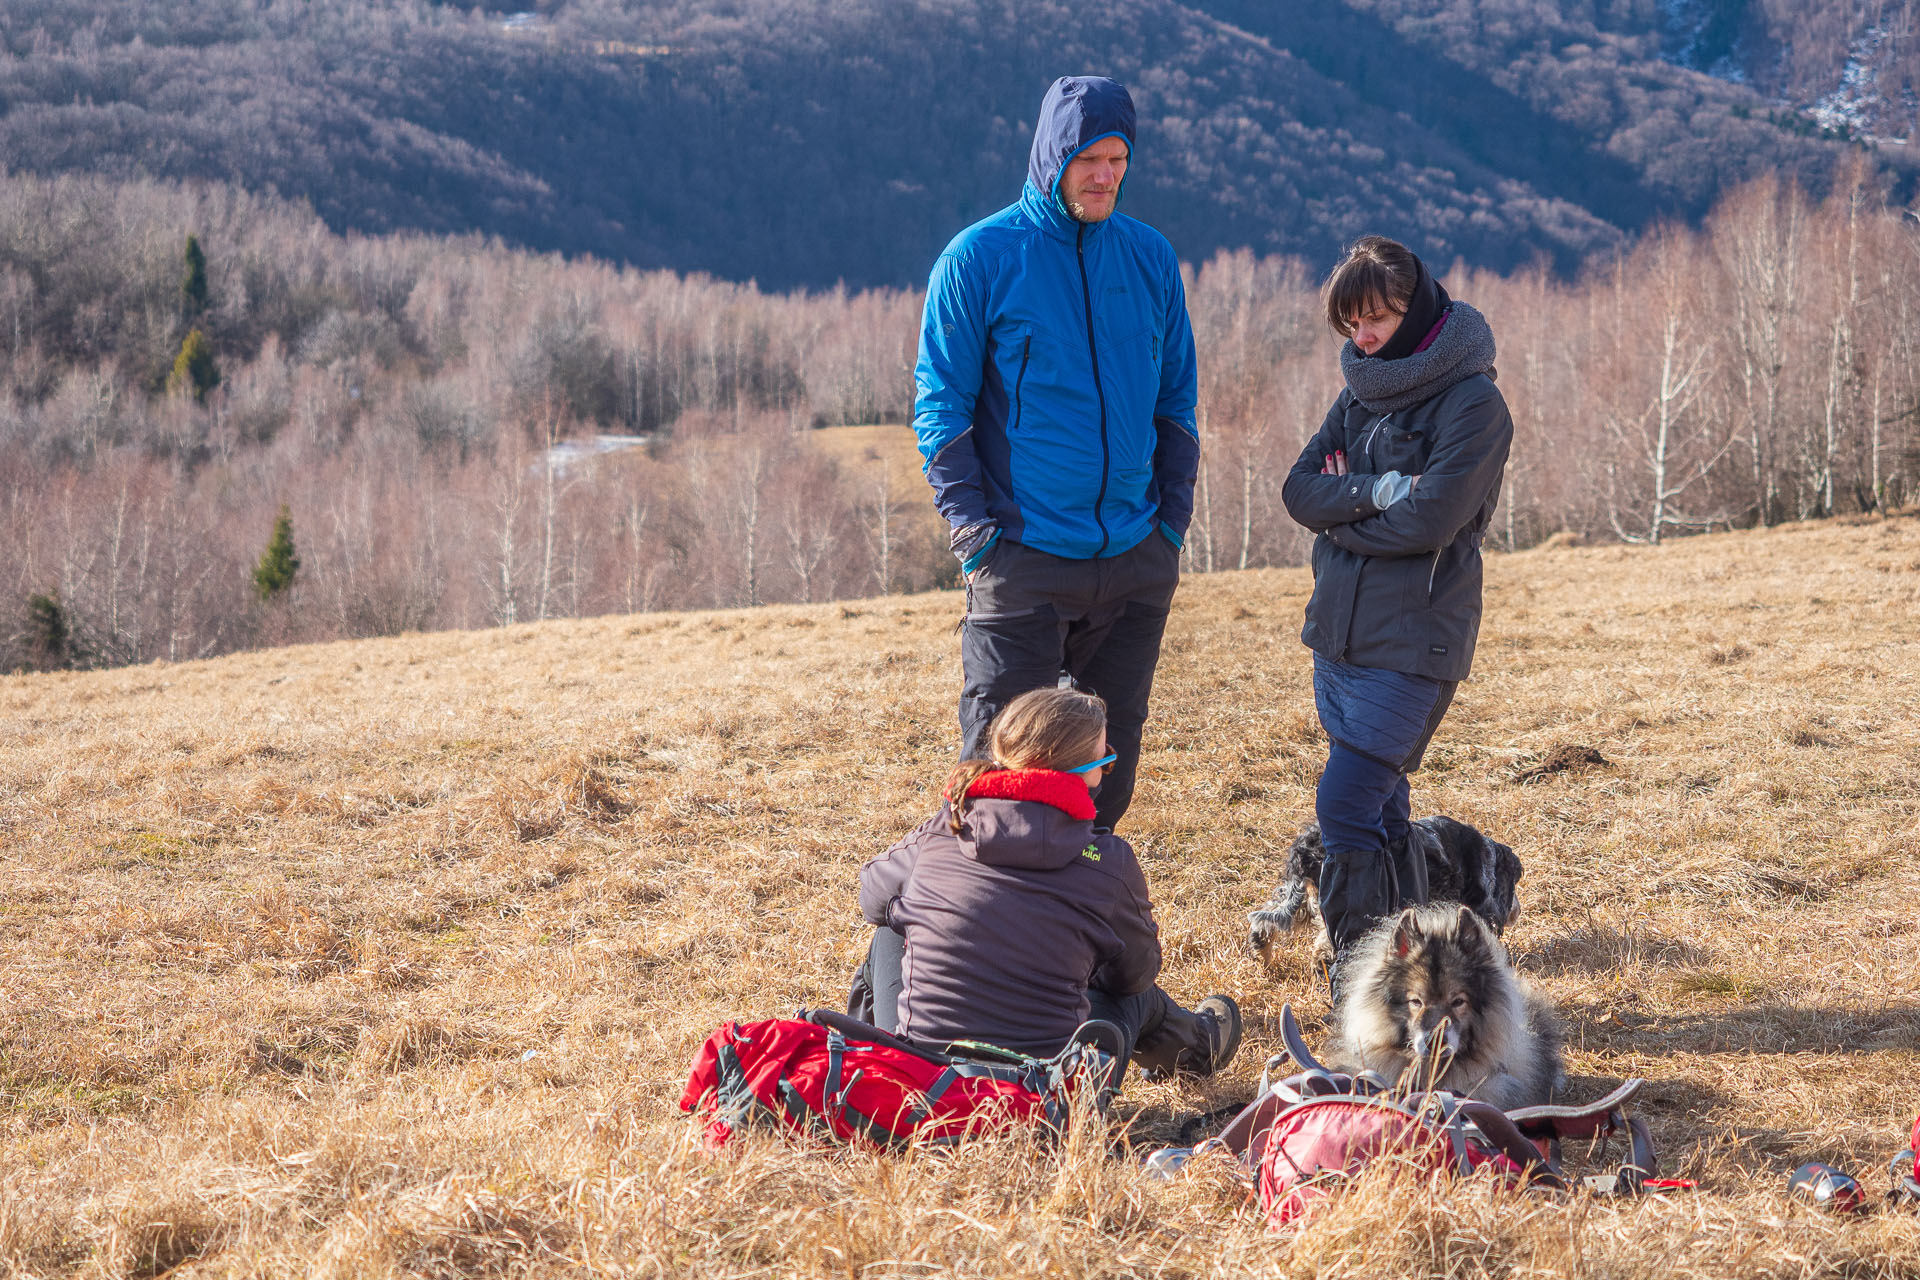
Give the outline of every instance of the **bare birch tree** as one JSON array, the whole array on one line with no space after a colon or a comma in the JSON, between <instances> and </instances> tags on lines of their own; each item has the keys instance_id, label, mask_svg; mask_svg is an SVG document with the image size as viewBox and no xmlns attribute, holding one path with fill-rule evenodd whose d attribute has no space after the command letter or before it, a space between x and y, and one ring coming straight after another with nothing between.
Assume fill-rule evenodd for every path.
<instances>
[{"instance_id":1,"label":"bare birch tree","mask_svg":"<svg viewBox=\"0 0 1920 1280\"><path fill-rule=\"evenodd\" d=\"M1607 514L1614 533L1624 541L1658 543L1669 529L1702 529L1727 520L1726 514L1690 508L1684 500L1730 451L1736 436L1729 422L1697 410L1714 374L1715 334L1694 321L1715 291L1710 262L1696 252L1687 234L1669 226L1653 232L1649 241L1612 275L1611 340L1628 356L1618 364L1622 376L1602 411L1612 447L1606 463L1610 497Z\"/></svg>"}]
</instances>

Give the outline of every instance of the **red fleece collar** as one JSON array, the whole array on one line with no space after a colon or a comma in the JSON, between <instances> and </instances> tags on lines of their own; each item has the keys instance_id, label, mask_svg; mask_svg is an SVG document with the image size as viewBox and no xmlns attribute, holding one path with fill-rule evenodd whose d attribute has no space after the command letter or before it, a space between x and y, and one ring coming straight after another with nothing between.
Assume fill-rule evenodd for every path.
<instances>
[{"instance_id":1,"label":"red fleece collar","mask_svg":"<svg viewBox=\"0 0 1920 1280\"><path fill-rule=\"evenodd\" d=\"M980 775L967 790L967 796L974 799L1004 799L1034 801L1049 805L1080 821L1091 821L1095 816L1095 806L1084 779L1077 775L1059 771L1042 769L997 770Z\"/></svg>"}]
</instances>

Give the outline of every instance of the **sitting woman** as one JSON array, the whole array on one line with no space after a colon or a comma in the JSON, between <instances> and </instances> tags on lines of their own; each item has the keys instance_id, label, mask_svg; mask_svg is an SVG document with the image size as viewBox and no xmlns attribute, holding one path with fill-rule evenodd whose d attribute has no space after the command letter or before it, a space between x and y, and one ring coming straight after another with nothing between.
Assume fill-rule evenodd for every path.
<instances>
[{"instance_id":1,"label":"sitting woman","mask_svg":"<svg viewBox=\"0 0 1920 1280\"><path fill-rule=\"evenodd\" d=\"M1113 757L1107 750L1105 705L1095 695L1046 687L1015 698L992 723L992 761L968 760L955 768L939 812L861 869L862 913L877 927L849 1012L914 1041L936 1045L971 1039L1034 1056L1051 1056L1091 1017L1112 1022L1126 1035L1132 1060L1154 1076L1180 1072L1208 1076L1232 1059L1242 1034L1239 1012L1230 997L1210 996L1189 1012L1155 985L1162 958L1144 876L1129 844L1105 829L1095 830L1092 794Z\"/></svg>"}]
</instances>

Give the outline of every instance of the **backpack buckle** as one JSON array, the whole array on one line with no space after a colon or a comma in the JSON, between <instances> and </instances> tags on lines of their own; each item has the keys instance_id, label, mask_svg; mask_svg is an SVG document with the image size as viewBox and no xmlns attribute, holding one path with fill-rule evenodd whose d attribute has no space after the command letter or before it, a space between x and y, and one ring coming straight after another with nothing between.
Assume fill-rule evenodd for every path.
<instances>
[{"instance_id":1,"label":"backpack buckle","mask_svg":"<svg viewBox=\"0 0 1920 1280\"><path fill-rule=\"evenodd\" d=\"M1915 1172L1920 1166L1916 1161L1916 1153L1912 1148L1901 1152L1890 1162L1889 1169L1892 1181L1890 1197L1895 1204L1920 1205L1920 1181L1916 1181Z\"/></svg>"}]
</instances>

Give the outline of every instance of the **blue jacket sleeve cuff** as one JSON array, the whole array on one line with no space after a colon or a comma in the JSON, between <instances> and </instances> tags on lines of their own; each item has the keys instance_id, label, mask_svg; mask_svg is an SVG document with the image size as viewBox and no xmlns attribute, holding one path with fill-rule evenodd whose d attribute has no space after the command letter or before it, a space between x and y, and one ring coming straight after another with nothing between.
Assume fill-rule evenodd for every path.
<instances>
[{"instance_id":1,"label":"blue jacket sleeve cuff","mask_svg":"<svg viewBox=\"0 0 1920 1280\"><path fill-rule=\"evenodd\" d=\"M1163 536L1177 549L1184 549L1184 537L1165 522L1158 522L1158 527Z\"/></svg>"},{"instance_id":2,"label":"blue jacket sleeve cuff","mask_svg":"<svg viewBox=\"0 0 1920 1280\"><path fill-rule=\"evenodd\" d=\"M996 528L987 539L962 560L961 567L963 575L973 573L983 561L999 539L1002 531Z\"/></svg>"}]
</instances>

